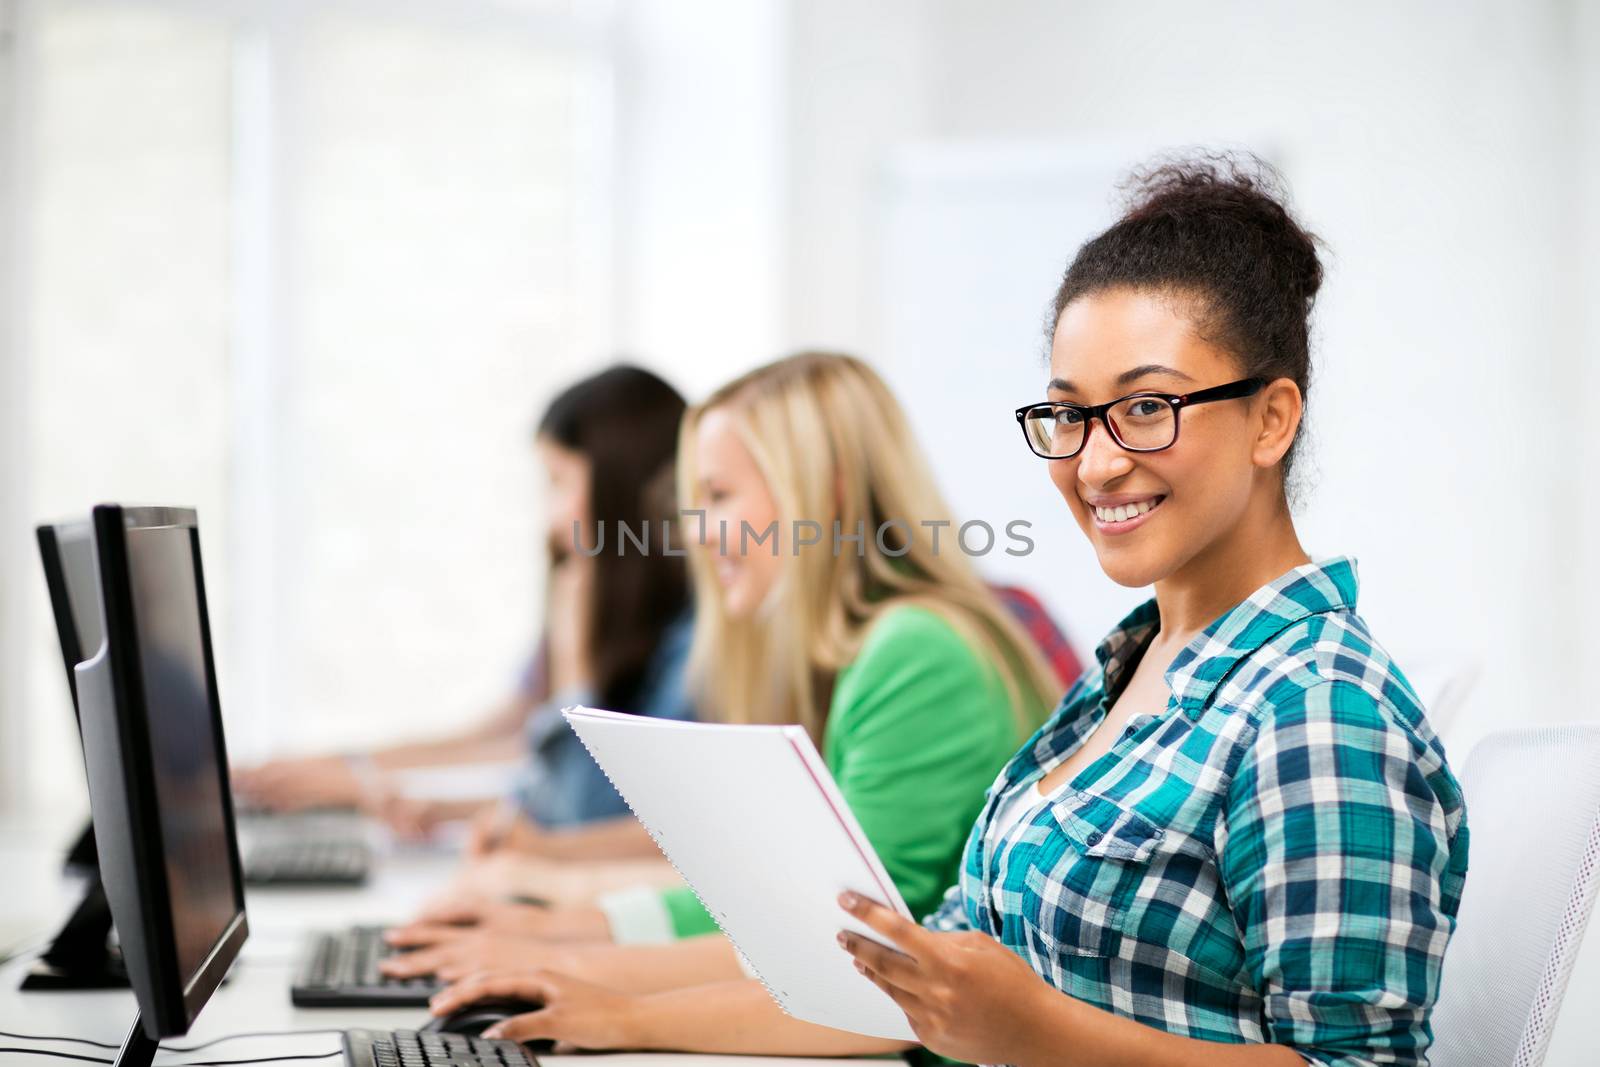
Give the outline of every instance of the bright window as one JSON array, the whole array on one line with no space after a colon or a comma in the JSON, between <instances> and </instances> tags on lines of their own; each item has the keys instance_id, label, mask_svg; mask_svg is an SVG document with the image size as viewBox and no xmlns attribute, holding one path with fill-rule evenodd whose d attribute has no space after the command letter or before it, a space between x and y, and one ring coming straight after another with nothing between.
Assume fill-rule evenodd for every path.
<instances>
[{"instance_id":1,"label":"bright window","mask_svg":"<svg viewBox=\"0 0 1600 1067\"><path fill-rule=\"evenodd\" d=\"M19 499L29 521L82 515L97 500L189 504L199 507L222 695L236 758L284 745L323 747L453 727L509 686L539 624L538 484L530 446L531 423L547 398L602 353L610 310L607 278L610 36L553 5L502 5L484 1L385 11L371 4L198 5L179 3L25 3L18 34L19 303L24 454ZM66 691L36 558L6 560L26 595L26 640L0 667L23 672L18 694L30 797L81 797Z\"/></svg>"}]
</instances>

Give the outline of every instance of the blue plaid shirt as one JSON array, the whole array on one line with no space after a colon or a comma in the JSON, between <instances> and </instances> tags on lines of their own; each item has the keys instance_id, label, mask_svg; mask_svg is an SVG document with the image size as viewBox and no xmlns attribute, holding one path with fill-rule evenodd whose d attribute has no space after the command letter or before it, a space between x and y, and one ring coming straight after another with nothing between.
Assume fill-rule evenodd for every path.
<instances>
[{"instance_id":1,"label":"blue plaid shirt","mask_svg":"<svg viewBox=\"0 0 1600 1067\"><path fill-rule=\"evenodd\" d=\"M1431 1040L1429 1019L1467 868L1468 837L1462 795L1411 686L1354 612L1358 584L1353 560L1342 558L1294 569L1221 616L1179 653L1165 673L1171 695L1164 713L1136 717L1108 752L1076 775L1061 798L1023 819L992 851L986 838L997 808L1074 753L1101 723L1159 624L1154 600L1133 611L1096 651L1098 663L1069 691L1059 709L1002 771L968 840L960 883L926 923L937 930L976 929L998 938L1054 987L1090 1004L1172 1033L1217 1042L1280 1042L1318 1064L1419 1063Z\"/></svg>"}]
</instances>

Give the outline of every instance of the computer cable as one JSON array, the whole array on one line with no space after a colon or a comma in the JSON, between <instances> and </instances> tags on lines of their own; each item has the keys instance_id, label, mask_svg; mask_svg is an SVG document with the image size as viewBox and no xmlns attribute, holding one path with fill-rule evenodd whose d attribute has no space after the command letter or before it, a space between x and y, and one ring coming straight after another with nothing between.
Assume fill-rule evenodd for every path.
<instances>
[{"instance_id":1,"label":"computer cable","mask_svg":"<svg viewBox=\"0 0 1600 1067\"><path fill-rule=\"evenodd\" d=\"M68 1037L28 1034L4 1031L0 1031L0 1038L78 1044L88 1045L99 1048L113 1050L120 1049L120 1044L104 1042L80 1037Z\"/></svg>"},{"instance_id":2,"label":"computer cable","mask_svg":"<svg viewBox=\"0 0 1600 1067\"><path fill-rule=\"evenodd\" d=\"M238 1039L265 1037L283 1037L317 1035L337 1035L345 1032L340 1029L320 1029L279 1031L245 1032L226 1035L203 1042L184 1046L160 1045L161 1051L185 1054L201 1051L218 1044ZM22 1040L80 1044L111 1050L121 1049L120 1044L79 1037L37 1035L0 1031L0 1037Z\"/></svg>"},{"instance_id":3,"label":"computer cable","mask_svg":"<svg viewBox=\"0 0 1600 1067\"><path fill-rule=\"evenodd\" d=\"M161 1066L166 1067L232 1067L242 1065L282 1062L295 1062L325 1059L342 1054L342 1050L333 1050L323 1053L299 1055L289 1055L214 1061L187 1061ZM106 1058L51 1050L0 1046L0 1053L13 1053L111 1065L114 1061Z\"/></svg>"},{"instance_id":4,"label":"computer cable","mask_svg":"<svg viewBox=\"0 0 1600 1067\"><path fill-rule=\"evenodd\" d=\"M344 1054L342 1048L314 1054L287 1055L208 1061L185 1061L163 1067L233 1067L233 1065L243 1065L282 1062L294 1062L324 1059Z\"/></svg>"},{"instance_id":5,"label":"computer cable","mask_svg":"<svg viewBox=\"0 0 1600 1067\"><path fill-rule=\"evenodd\" d=\"M161 1045L162 1050L184 1054L197 1052L218 1044L238 1039L265 1037L282 1037L316 1035L341 1035L346 1031L342 1029L330 1028L319 1029L280 1031L244 1032L226 1035L196 1044L183 1046Z\"/></svg>"}]
</instances>

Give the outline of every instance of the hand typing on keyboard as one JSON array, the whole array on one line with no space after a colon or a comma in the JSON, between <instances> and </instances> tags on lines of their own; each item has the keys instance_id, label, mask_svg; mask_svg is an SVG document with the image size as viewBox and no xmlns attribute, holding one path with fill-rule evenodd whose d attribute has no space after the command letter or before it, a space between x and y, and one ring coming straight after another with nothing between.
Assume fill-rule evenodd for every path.
<instances>
[{"instance_id":1,"label":"hand typing on keyboard","mask_svg":"<svg viewBox=\"0 0 1600 1067\"><path fill-rule=\"evenodd\" d=\"M543 1003L543 1007L533 1012L515 1015L484 1030L484 1037L522 1041L551 1040L557 1053L583 1049L599 1050L639 1047L641 1043L634 1025L640 998L547 970L520 969L474 975L448 987L430 1001L429 1008L435 1015L447 1016L471 1004L491 998L517 998Z\"/></svg>"},{"instance_id":2,"label":"hand typing on keyboard","mask_svg":"<svg viewBox=\"0 0 1600 1067\"><path fill-rule=\"evenodd\" d=\"M476 972L540 968L562 971L568 969L574 953L568 948L535 938L512 936L498 932L452 929L442 936L432 930L420 933L406 930L389 931L385 938L391 947L410 949L389 954L378 965L379 973L386 978L403 980L432 974L441 981L453 981ZM408 948L416 943L426 947Z\"/></svg>"}]
</instances>

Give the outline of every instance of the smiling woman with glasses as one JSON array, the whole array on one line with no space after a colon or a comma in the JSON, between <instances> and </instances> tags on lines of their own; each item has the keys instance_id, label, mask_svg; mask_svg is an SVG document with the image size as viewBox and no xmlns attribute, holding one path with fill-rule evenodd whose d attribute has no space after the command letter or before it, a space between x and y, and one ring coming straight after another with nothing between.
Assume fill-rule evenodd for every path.
<instances>
[{"instance_id":1,"label":"smiling woman with glasses","mask_svg":"<svg viewBox=\"0 0 1600 1067\"><path fill-rule=\"evenodd\" d=\"M1421 1063L1431 1041L1429 1018L1466 874L1468 837L1462 796L1413 688L1357 616L1354 560L1312 561L1300 544L1287 499L1310 377L1308 318L1322 276L1315 241L1285 210L1272 173L1259 160L1218 157L1168 164L1142 176L1127 214L1077 253L1054 300L1048 397L1014 414L1111 579L1156 592L1104 639L1092 668L998 777L969 838L960 882L921 927L848 893L840 904L900 949L848 932L839 937L859 968L900 1004L929 1050L972 1063L1204 1065Z\"/></svg>"}]
</instances>

